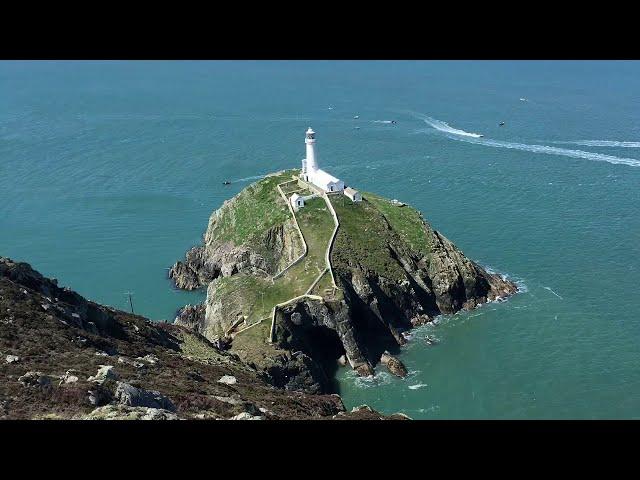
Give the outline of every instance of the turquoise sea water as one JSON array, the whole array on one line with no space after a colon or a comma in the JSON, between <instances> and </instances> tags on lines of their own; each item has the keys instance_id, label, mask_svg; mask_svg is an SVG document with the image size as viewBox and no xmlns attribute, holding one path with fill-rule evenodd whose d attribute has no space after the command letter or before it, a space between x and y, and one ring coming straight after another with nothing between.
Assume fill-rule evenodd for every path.
<instances>
[{"instance_id":1,"label":"turquoise sea water","mask_svg":"<svg viewBox=\"0 0 640 480\"><path fill-rule=\"evenodd\" d=\"M166 269L200 239L211 212L261 174L297 166L304 155L304 130L310 125L316 130L321 164L353 185L413 204L428 220L473 259L519 281L524 291L506 302L486 305L475 311L442 318L439 326L418 328L401 356L411 373L404 381L390 376L381 368L374 379L359 379L346 369L340 371L341 394L348 407L364 403L386 412L401 411L414 418L640 418L640 89L640 62L328 62L0 62L0 254L29 262L37 269L94 300L124 309L129 307L125 291L133 291L134 310L153 319L173 319L177 307L203 299L203 292L176 292L166 278ZM428 347L423 339L429 333L441 341Z\"/></svg>"}]
</instances>

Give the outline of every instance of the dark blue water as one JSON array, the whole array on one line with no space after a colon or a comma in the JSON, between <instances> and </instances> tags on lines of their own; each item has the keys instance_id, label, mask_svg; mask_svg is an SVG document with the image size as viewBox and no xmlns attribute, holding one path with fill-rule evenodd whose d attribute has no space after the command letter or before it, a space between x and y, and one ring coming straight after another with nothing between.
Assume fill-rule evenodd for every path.
<instances>
[{"instance_id":1,"label":"dark blue water","mask_svg":"<svg viewBox=\"0 0 640 480\"><path fill-rule=\"evenodd\" d=\"M0 254L24 261L93 300L127 309L126 291L133 291L135 311L155 319L172 319L178 306L202 299L203 293L176 292L166 278L166 269L202 237L210 212L265 172L298 166L304 154L304 130L311 125L317 132L321 166L362 189L410 202L471 258L517 280L525 291L506 302L442 319L440 326L419 328L401 357L412 373L404 380L393 378L381 369L374 379L357 379L349 370L340 371L342 394L348 406L366 403L387 412L402 411L415 418L631 418L640 417L640 320L638 313L640 274L640 62L0 62ZM434 334L441 343L427 347L423 338Z\"/></svg>"}]
</instances>

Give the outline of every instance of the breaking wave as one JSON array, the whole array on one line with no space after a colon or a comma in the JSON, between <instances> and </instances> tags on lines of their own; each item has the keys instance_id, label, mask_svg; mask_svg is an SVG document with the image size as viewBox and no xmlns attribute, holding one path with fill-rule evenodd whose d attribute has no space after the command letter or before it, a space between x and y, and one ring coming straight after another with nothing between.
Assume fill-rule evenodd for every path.
<instances>
[{"instance_id":1,"label":"breaking wave","mask_svg":"<svg viewBox=\"0 0 640 480\"><path fill-rule=\"evenodd\" d=\"M637 167L640 167L640 160L631 158L618 157L611 155L597 153L542 145L536 145L510 142L481 138L478 134L474 134L451 128L444 122L422 115L417 116L423 121L437 130L450 134L449 138L470 143L498 148L504 148L537 153L564 156L574 158L608 162L612 164L620 164Z\"/></svg>"}]
</instances>

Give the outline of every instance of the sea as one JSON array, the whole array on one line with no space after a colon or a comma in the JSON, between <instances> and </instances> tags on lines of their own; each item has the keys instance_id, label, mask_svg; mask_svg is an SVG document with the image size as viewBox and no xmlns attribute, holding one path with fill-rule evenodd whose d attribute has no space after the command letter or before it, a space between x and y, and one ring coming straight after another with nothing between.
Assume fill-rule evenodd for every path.
<instances>
[{"instance_id":1,"label":"sea","mask_svg":"<svg viewBox=\"0 0 640 480\"><path fill-rule=\"evenodd\" d=\"M392 376L380 365L372 378L359 378L346 367L338 370L340 393L348 409L365 403L384 413L402 412L415 419L640 419L640 62L629 61L0 61L0 255L30 263L34 268L95 301L126 310L131 310L157 321L172 321L181 305L203 301L205 293L177 291L166 276L169 267L202 239L211 212L233 195L270 172L299 166L305 152L304 131L310 126L316 131L320 165L355 187L412 204L440 231L476 262L517 282L521 292L504 302L487 304L473 311L438 317L438 324L416 328L399 356L410 372L405 380Z\"/></svg>"}]
</instances>

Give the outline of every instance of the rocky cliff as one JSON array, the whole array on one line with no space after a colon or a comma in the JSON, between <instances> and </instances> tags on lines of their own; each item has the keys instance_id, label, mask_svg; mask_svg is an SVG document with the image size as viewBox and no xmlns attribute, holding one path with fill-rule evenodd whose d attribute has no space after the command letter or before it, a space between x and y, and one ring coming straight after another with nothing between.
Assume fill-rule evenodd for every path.
<instances>
[{"instance_id":1,"label":"rocky cliff","mask_svg":"<svg viewBox=\"0 0 640 480\"><path fill-rule=\"evenodd\" d=\"M400 415L385 417L366 407L347 412L338 395L315 395L281 389L270 383L268 375L241 361L235 354L227 352L224 344L215 345L190 329L166 323L158 323L89 301L67 288L60 288L55 280L47 279L27 265L0 256L0 419L145 419L160 420L183 419L366 419L405 418Z\"/></svg>"},{"instance_id":2,"label":"rocky cliff","mask_svg":"<svg viewBox=\"0 0 640 480\"><path fill-rule=\"evenodd\" d=\"M308 372L312 391L332 391L332 378L338 359L343 357L360 375L370 375L384 352L396 353L405 341L403 333L412 327L432 321L436 316L474 308L483 303L506 297L516 292L516 285L502 276L491 273L469 259L441 233L433 229L418 211L408 205L364 192L364 201L355 204L341 194L329 196L340 223L330 254L337 289L333 288L329 276L315 291L322 299L302 298L277 310L273 342L268 348L264 346L264 328L257 326L253 334L234 338L231 348L243 358L251 358L257 366L270 370L270 351L301 352L318 368ZM265 300L254 290L273 289L273 283L281 290L292 289L290 285L269 281L277 261L279 266L296 257L296 231L287 227L292 219L287 214L271 221L267 230L254 229L253 237L245 237L231 246L220 240L220 230L224 228L228 232L237 227L221 220L237 216L232 210L244 202L255 203L268 202L280 209L284 203L264 180L245 190L213 214L205 236L205 245L194 249L199 252L197 262L187 258L173 266L172 273L178 286L184 283L181 272L188 268L198 280L193 285L208 285L205 306L182 312L175 322L190 326L211 339L227 335L237 318L250 317L258 302ZM278 234L271 257L265 255L265 238L272 238L274 230ZM270 298L294 298L299 292L290 291L288 296L266 295ZM313 229L306 228L305 238L314 237ZM242 254L225 256L231 247ZM228 278L233 278L237 285L232 289ZM255 199L255 192L261 192L262 199ZM257 357L253 348L261 352ZM274 300L269 308L279 302Z\"/></svg>"},{"instance_id":3,"label":"rocky cliff","mask_svg":"<svg viewBox=\"0 0 640 480\"><path fill-rule=\"evenodd\" d=\"M252 185L233 198L224 202L223 206L211 214L204 238L203 245L195 247L188 251L184 260L176 262L169 271L169 277L173 279L177 287L190 290L206 286L215 278L230 276L242 271L253 275L268 276L275 274L303 252L303 246L284 200L277 196L267 202L262 201L267 194L270 198L275 184L281 177L275 176L269 179Z\"/></svg>"}]
</instances>

